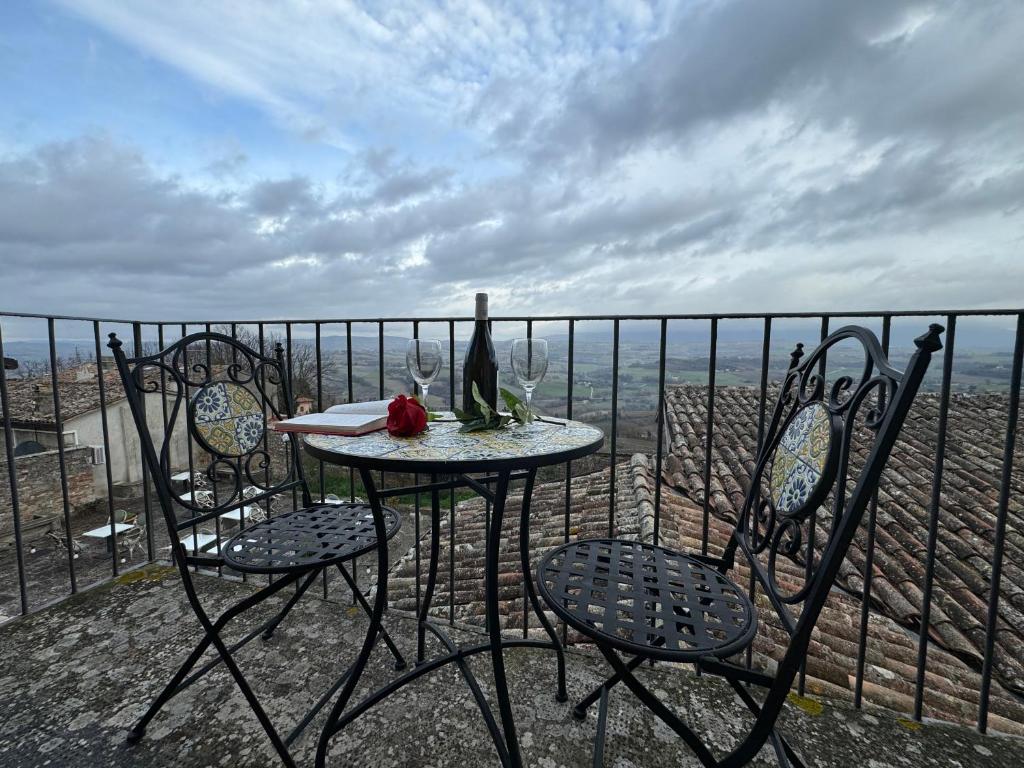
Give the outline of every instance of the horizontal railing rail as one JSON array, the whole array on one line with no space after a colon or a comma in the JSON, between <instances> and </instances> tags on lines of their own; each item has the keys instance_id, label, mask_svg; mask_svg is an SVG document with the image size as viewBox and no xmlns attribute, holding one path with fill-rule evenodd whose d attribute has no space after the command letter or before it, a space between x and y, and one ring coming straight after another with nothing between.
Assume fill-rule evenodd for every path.
<instances>
[{"instance_id":1,"label":"horizontal railing rail","mask_svg":"<svg viewBox=\"0 0 1024 768\"><path fill-rule=\"evenodd\" d=\"M470 316L252 320L148 321L0 311L0 355L19 361L18 370L0 366L0 403L5 458L0 476L0 576L0 592L17 581L17 597L0 606L0 617L26 614L125 569L166 557L168 543L161 539L145 464L125 425L131 420L111 417L121 388L102 375L75 379L59 352L74 343L76 365L88 363L102 373L107 362L106 333L115 329L139 355L197 330L219 329L265 350L277 338L285 345L293 391L308 397L319 411L336 402L385 397L397 388L411 389L411 379L402 373L404 354L387 341L395 336L439 335L447 341L449 364L430 400L438 407L459 402L457 354L474 319ZM938 397L938 426L931 450L919 626L913 688L913 718L923 718L932 630L940 518L949 478L944 474L958 364L971 370L969 382L1006 394L1000 439L989 447L1002 458L998 470L998 498L991 510L992 541L976 726L988 729L1002 583L1013 494L1024 338L1024 309L971 309L821 312L645 314L601 314L558 316L504 315L491 318L497 339L533 335L541 324L560 340L547 388L534 396L559 415L596 421L606 429L607 439L601 462L608 471L607 531L616 534L617 464L634 451L647 454L653 467L653 537L657 543L662 525L665 463L672 447L666 444L666 393L686 382L705 386L703 455L690 457L700 469L702 517L701 550L707 554L712 514L712 454L715 441L717 393L740 382L757 390L757 424L745 425L762 445L771 388L784 370L789 351L781 348L798 332L809 347L846 321L871 323L887 353L894 352L895 324L907 339L926 328L919 318L934 318L946 327L942 359L928 378ZM853 690L856 706L863 704L877 543L877 494L868 511ZM146 522L145 539L127 546L114 528L122 491L138 485L141 498L134 500ZM312 486L322 499L333 493L357 497L355 476L318 464ZM456 621L456 494L448 493L448 619ZM575 473L598 469L594 464L583 467L568 465L546 481L564 483L563 539L573 536L571 488ZM90 517L109 528L109 550L99 556L81 545L82 522ZM420 496L408 500L413 509L416 606L422 600ZM999 324L974 329L976 338L1000 335L975 358L963 342L964 326L990 318ZM83 399L95 407L83 413L80 401L70 411L63 399L71 384L96 390ZM748 323L743 339L722 333L735 322ZM601 323L606 340L581 331L587 323ZM91 434L89 445L68 444L68 434ZM700 342L688 325L684 334L676 324L701 323ZM50 450L33 453L22 448L30 442ZM642 325L645 333L626 339L634 325ZM29 403L44 415L19 411ZM529 616L524 606L523 633L529 631ZM796 331L782 323L804 321ZM196 471L190 449L187 470ZM166 402L160 414L167 429ZM90 448L89 464L80 451ZM29 393L25 375L33 374Z\"/></svg>"}]
</instances>

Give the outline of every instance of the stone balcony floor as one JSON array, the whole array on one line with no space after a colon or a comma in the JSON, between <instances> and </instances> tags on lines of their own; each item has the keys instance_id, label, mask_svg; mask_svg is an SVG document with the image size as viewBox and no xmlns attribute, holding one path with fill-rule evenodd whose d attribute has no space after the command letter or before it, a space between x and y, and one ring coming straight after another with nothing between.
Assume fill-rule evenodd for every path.
<instances>
[{"instance_id":1,"label":"stone balcony floor","mask_svg":"<svg viewBox=\"0 0 1024 768\"><path fill-rule=\"evenodd\" d=\"M125 732L199 638L198 625L172 568L149 566L0 628L0 766L271 766L279 764L267 738L222 666L171 701L151 724L141 744L126 746ZM808 766L1024 766L1024 741L945 724L915 724L884 710L859 711L837 703L795 699L783 715L783 728ZM333 741L330 766L496 766L496 756L473 699L453 665L414 682L358 720ZM236 656L280 731L285 733L353 656L365 630L365 617L357 610L309 595L296 608L269 644L255 639ZM554 702L554 656L540 650L509 650L506 657L524 760L529 767L589 766L597 713L581 724L570 718L569 706ZM640 674L721 751L727 749L751 722L744 708L724 684L661 664ZM620 768L699 765L678 740L623 689L611 697L605 765ZM578 697L604 677L604 663L589 653L574 651L568 657L570 697ZM209 606L226 606L253 588L250 584L199 576L198 585ZM373 657L356 695L393 674L382 645ZM414 622L393 613L387 620L394 637L411 659L414 646ZM310 765L323 713L292 750L299 765ZM278 603L273 599L238 622L230 638L268 615ZM488 659L479 655L472 663L486 694L490 694ZM775 766L773 753L766 749L754 765Z\"/></svg>"}]
</instances>

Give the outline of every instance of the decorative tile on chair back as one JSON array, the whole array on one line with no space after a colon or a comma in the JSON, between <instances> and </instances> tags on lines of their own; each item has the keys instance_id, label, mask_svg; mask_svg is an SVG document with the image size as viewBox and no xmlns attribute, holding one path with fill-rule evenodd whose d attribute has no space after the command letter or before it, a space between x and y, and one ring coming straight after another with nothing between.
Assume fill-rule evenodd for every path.
<instances>
[{"instance_id":1,"label":"decorative tile on chair back","mask_svg":"<svg viewBox=\"0 0 1024 768\"><path fill-rule=\"evenodd\" d=\"M191 405L193 431L198 441L206 448L217 454L228 456L240 456L253 450L261 443L265 428L265 423L263 411L258 401L250 391L241 385L229 382L218 382L205 385L192 396Z\"/></svg>"},{"instance_id":2,"label":"decorative tile on chair back","mask_svg":"<svg viewBox=\"0 0 1024 768\"><path fill-rule=\"evenodd\" d=\"M769 481L771 497L777 511L783 514L793 514L803 508L822 482L832 446L831 418L827 409L821 402L815 402L803 407L795 416L784 430L772 459Z\"/></svg>"}]
</instances>

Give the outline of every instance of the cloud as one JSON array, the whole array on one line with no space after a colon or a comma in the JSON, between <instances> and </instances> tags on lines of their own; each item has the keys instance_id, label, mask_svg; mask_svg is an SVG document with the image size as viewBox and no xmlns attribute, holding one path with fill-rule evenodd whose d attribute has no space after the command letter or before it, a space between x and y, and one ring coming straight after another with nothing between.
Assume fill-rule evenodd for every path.
<instances>
[{"instance_id":1,"label":"cloud","mask_svg":"<svg viewBox=\"0 0 1024 768\"><path fill-rule=\"evenodd\" d=\"M98 132L11 151L0 159L0 260L5 284L18 285L4 309L54 310L160 318L350 317L468 312L475 290L490 290L498 313L752 311L1021 305L1024 171L1024 93L1018 88L1024 13L1014 4L937 2L783 3L724 0L680 5L629 3L571 13L545 4L453 4L444 11L407 3L352 8L343 13L311 3L298 10L262 3L243 19L212 3L185 9L82 3L76 12L211 87L248 101L293 133L345 146L344 160L317 173L291 169L283 149L275 173L249 171L248 159L267 149L232 144L208 181L180 174L140 147Z\"/></svg>"}]
</instances>

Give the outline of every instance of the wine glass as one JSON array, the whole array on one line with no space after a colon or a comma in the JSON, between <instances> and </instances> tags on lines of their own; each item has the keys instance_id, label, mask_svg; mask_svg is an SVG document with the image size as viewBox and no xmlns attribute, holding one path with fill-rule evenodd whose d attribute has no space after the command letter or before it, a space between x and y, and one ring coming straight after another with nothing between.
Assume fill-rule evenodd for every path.
<instances>
[{"instance_id":1,"label":"wine glass","mask_svg":"<svg viewBox=\"0 0 1024 768\"><path fill-rule=\"evenodd\" d=\"M441 341L434 339L412 339L408 341L406 359L407 368L415 381L421 388L423 406L426 408L429 387L439 374L443 363Z\"/></svg>"},{"instance_id":2,"label":"wine glass","mask_svg":"<svg viewBox=\"0 0 1024 768\"><path fill-rule=\"evenodd\" d=\"M534 338L520 338L513 341L511 351L511 365L513 373L518 383L523 389L525 393L527 410L531 412L531 401L533 391L543 378L546 372L548 364L548 345L546 340Z\"/></svg>"}]
</instances>

